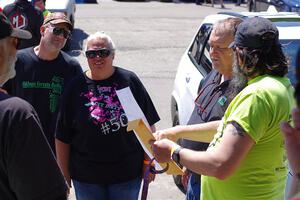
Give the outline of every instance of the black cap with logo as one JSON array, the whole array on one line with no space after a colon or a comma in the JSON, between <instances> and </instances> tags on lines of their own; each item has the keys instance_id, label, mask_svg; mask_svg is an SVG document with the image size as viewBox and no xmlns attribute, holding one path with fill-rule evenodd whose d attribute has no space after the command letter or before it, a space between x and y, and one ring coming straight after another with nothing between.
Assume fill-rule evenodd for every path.
<instances>
[{"instance_id":1,"label":"black cap with logo","mask_svg":"<svg viewBox=\"0 0 300 200\"><path fill-rule=\"evenodd\" d=\"M31 33L25 30L17 29L18 28L13 28L10 23L6 16L2 13L0 11L0 40L10 36L13 37L15 37L21 39L30 39L32 37Z\"/></svg>"}]
</instances>

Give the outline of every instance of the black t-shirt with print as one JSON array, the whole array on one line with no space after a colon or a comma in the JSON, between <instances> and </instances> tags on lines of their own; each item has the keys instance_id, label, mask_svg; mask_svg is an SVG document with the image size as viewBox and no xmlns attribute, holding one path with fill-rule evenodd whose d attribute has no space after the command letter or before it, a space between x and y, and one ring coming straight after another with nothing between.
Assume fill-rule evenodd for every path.
<instances>
[{"instance_id":1,"label":"black t-shirt with print","mask_svg":"<svg viewBox=\"0 0 300 200\"><path fill-rule=\"evenodd\" d=\"M133 179L141 175L144 155L143 150L136 138L134 133L126 131L128 121L123 109L116 94L116 90L129 87L142 110L150 125L152 125L159 121L159 117L151 100L146 90L139 79L133 72L115 66L115 71L112 76L105 80L98 81L94 81L88 78L85 73L72 80L63 96L62 110L58 118L58 123L56 133L56 138L71 145L70 162L70 171L72 179L88 183L97 184L108 184L125 182Z\"/></svg>"},{"instance_id":2,"label":"black t-shirt with print","mask_svg":"<svg viewBox=\"0 0 300 200\"><path fill-rule=\"evenodd\" d=\"M10 96L0 92L0 177L0 200L30 200L34 199L47 200L66 199L67 186L50 148L42 131L38 117L31 105L19 98ZM64 196L64 198L60 198L58 197Z\"/></svg>"},{"instance_id":3,"label":"black t-shirt with print","mask_svg":"<svg viewBox=\"0 0 300 200\"><path fill-rule=\"evenodd\" d=\"M24 99L30 103L34 107L38 114L41 121L44 132L54 152L54 136L56 120L60 102L60 98L64 88L70 80L83 72L78 62L65 53L61 51L56 59L49 61L40 59L34 52L33 48L28 48L18 51L17 55L16 70L16 76L5 84L4 87L10 95L16 96Z\"/></svg>"}]
</instances>

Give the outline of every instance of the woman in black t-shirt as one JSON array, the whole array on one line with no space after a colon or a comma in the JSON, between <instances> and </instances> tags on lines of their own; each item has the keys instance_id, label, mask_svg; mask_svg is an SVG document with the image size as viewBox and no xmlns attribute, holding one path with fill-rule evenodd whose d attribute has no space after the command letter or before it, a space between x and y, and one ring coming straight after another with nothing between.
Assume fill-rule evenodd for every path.
<instances>
[{"instance_id":1,"label":"woman in black t-shirt","mask_svg":"<svg viewBox=\"0 0 300 200\"><path fill-rule=\"evenodd\" d=\"M65 92L63 97L62 108L59 115L56 133L56 149L58 162L69 184L72 178L77 200L85 199L124 199L133 200L138 199L143 168L144 152L134 134L128 133L126 130L128 121L124 111L115 91L124 88L129 88L145 115L153 131L155 130L154 124L159 121L159 117L151 100L139 78L132 72L112 65L115 54L115 47L110 37L104 33L98 32L88 37L87 42L86 55L89 66L89 70L72 80Z\"/></svg>"}]
</instances>

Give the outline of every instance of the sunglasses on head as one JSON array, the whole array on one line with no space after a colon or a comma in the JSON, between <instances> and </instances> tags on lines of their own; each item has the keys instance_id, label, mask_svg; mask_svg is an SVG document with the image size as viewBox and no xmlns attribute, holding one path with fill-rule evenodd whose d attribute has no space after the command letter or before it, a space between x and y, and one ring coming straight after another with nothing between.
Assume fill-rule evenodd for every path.
<instances>
[{"instance_id":1,"label":"sunglasses on head","mask_svg":"<svg viewBox=\"0 0 300 200\"><path fill-rule=\"evenodd\" d=\"M86 57L92 59L92 58L96 58L97 56L102 58L106 58L107 57L111 54L111 50L110 49L102 48L103 49L91 50L87 50L85 53Z\"/></svg>"},{"instance_id":2,"label":"sunglasses on head","mask_svg":"<svg viewBox=\"0 0 300 200\"><path fill-rule=\"evenodd\" d=\"M66 39L69 39L67 38L71 37L71 35L70 31L68 31L63 28L56 27L52 27L52 29L51 29L53 34L57 36L61 35L62 34L64 35L62 36Z\"/></svg>"}]
</instances>

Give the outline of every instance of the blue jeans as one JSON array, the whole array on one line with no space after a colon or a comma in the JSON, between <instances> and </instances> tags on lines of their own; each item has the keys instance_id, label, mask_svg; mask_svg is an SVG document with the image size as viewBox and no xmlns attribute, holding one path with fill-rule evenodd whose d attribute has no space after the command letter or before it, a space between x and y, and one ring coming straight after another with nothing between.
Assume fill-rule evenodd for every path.
<instances>
[{"instance_id":1,"label":"blue jeans","mask_svg":"<svg viewBox=\"0 0 300 200\"><path fill-rule=\"evenodd\" d=\"M118 184L110 184L106 185L98 184L90 184L73 180L72 179L73 183L77 200L125 200L123 199L130 200L138 200L139 192L141 184L142 179L139 177L130 181Z\"/></svg>"},{"instance_id":2,"label":"blue jeans","mask_svg":"<svg viewBox=\"0 0 300 200\"><path fill-rule=\"evenodd\" d=\"M193 173L192 173L189 179L186 193L186 196L185 200L200 200L200 176Z\"/></svg>"}]
</instances>

